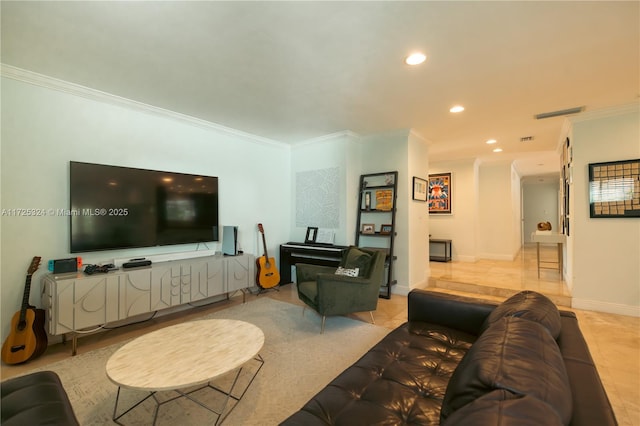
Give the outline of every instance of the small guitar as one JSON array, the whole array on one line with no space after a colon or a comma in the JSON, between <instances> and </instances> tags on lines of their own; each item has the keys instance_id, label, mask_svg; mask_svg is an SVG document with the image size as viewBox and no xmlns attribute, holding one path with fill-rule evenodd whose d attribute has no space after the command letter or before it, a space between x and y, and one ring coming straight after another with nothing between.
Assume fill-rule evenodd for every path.
<instances>
[{"instance_id":1,"label":"small guitar","mask_svg":"<svg viewBox=\"0 0 640 426\"><path fill-rule=\"evenodd\" d=\"M273 257L269 257L267 249L264 231L262 224L258 224L258 229L262 235L262 239L264 251L264 255L257 259L257 268L258 270L256 280L257 283L261 288L266 289L274 287L278 285L280 281L280 275L275 265L275 260Z\"/></svg>"},{"instance_id":2,"label":"small guitar","mask_svg":"<svg viewBox=\"0 0 640 426\"><path fill-rule=\"evenodd\" d=\"M45 318L45 311L42 309L37 309L33 306L29 305L29 299L32 275L38 268L42 257L34 257L28 269L27 274L21 310L15 313L12 319L10 333L2 346L1 357L3 362L7 364L16 364L25 362L42 354L47 347L48 340L46 332L44 328Z\"/></svg>"}]
</instances>

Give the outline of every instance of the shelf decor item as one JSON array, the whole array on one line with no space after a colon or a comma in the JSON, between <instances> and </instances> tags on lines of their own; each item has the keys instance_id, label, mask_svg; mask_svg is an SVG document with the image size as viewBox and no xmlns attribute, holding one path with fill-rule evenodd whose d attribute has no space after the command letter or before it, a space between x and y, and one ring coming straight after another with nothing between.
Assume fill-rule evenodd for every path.
<instances>
[{"instance_id":1,"label":"shelf decor item","mask_svg":"<svg viewBox=\"0 0 640 426\"><path fill-rule=\"evenodd\" d=\"M413 200L427 202L427 181L421 178L413 176Z\"/></svg>"},{"instance_id":2,"label":"shelf decor item","mask_svg":"<svg viewBox=\"0 0 640 426\"><path fill-rule=\"evenodd\" d=\"M383 190L376 190L376 210L386 211L390 211L392 208L392 201L393 191L389 189L385 189Z\"/></svg>"},{"instance_id":3,"label":"shelf decor item","mask_svg":"<svg viewBox=\"0 0 640 426\"><path fill-rule=\"evenodd\" d=\"M428 181L428 208L430 214L451 214L452 210L452 197L453 193L452 188L451 173L440 173L438 174L430 174Z\"/></svg>"},{"instance_id":4,"label":"shelf decor item","mask_svg":"<svg viewBox=\"0 0 640 426\"><path fill-rule=\"evenodd\" d=\"M381 225L380 234L385 235L390 235L392 231L393 228L391 224L383 224Z\"/></svg>"},{"instance_id":5,"label":"shelf decor item","mask_svg":"<svg viewBox=\"0 0 640 426\"><path fill-rule=\"evenodd\" d=\"M366 224L362 224L361 232L364 234L375 234L375 224L371 224L367 223Z\"/></svg>"},{"instance_id":6,"label":"shelf decor item","mask_svg":"<svg viewBox=\"0 0 640 426\"><path fill-rule=\"evenodd\" d=\"M640 159L588 164L589 165L590 218L640 218Z\"/></svg>"},{"instance_id":7,"label":"shelf decor item","mask_svg":"<svg viewBox=\"0 0 640 426\"><path fill-rule=\"evenodd\" d=\"M365 210L370 210L371 208L371 192L369 191L368 190L365 194L365 207L364 205Z\"/></svg>"},{"instance_id":8,"label":"shelf decor item","mask_svg":"<svg viewBox=\"0 0 640 426\"><path fill-rule=\"evenodd\" d=\"M305 243L315 243L316 241L317 236L318 232L318 227L308 227L307 230L305 238Z\"/></svg>"}]
</instances>

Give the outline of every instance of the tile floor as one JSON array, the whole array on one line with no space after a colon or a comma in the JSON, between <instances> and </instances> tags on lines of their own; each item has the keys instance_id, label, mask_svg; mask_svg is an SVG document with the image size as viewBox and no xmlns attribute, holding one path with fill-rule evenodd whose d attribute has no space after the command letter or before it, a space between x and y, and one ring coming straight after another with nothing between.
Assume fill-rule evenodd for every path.
<instances>
[{"instance_id":1,"label":"tile floor","mask_svg":"<svg viewBox=\"0 0 640 426\"><path fill-rule=\"evenodd\" d=\"M621 426L640 426L640 318L587 311L575 310L583 332ZM527 289L540 291L550 296L569 297L568 292L557 271L543 270L538 280L535 259L535 246L525 248L513 262L502 261L452 262L444 263L430 262L431 274L430 286L435 286L438 291L471 295L469 289L477 297L499 301L516 291ZM158 328L196 318L202 315L242 303L242 296L236 296L228 300L183 312L152 319L143 323L131 325L106 332L85 336L79 340L78 349L79 354L143 334ZM391 300L381 299L375 314L376 324L391 329L406 321L407 309L405 296L392 295ZM43 356L24 365L14 366L2 365L0 373L3 380L40 366L48 364L70 356L70 343L51 345ZM278 291L271 291L258 295L249 295L248 298L266 297L301 305L295 291L295 285L285 285ZM369 313L349 315L355 319L370 322ZM552 247L546 249L542 256L554 256L554 251ZM331 327L330 317L326 326ZM320 328L320 320L318 316L318 331ZM456 286L463 284L462 289ZM308 315L309 321L314 318Z\"/></svg>"}]
</instances>

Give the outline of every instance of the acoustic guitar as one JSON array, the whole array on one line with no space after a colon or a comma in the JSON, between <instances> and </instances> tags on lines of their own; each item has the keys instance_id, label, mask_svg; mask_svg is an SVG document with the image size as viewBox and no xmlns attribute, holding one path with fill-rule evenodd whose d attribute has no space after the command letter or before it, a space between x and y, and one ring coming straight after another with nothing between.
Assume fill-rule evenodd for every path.
<instances>
[{"instance_id":1,"label":"acoustic guitar","mask_svg":"<svg viewBox=\"0 0 640 426\"><path fill-rule=\"evenodd\" d=\"M29 305L29 301L31 282L33 273L37 270L40 264L41 257L34 257L28 269L26 279L21 309L13 315L11 326L11 330L9 335L2 346L1 357L3 362L7 364L19 364L35 358L40 355L46 350L48 341L46 332L44 327L45 321L45 311L42 309L37 309L33 306Z\"/></svg>"},{"instance_id":2,"label":"acoustic guitar","mask_svg":"<svg viewBox=\"0 0 640 426\"><path fill-rule=\"evenodd\" d=\"M264 255L258 258L256 262L258 270L256 280L259 286L264 289L268 289L277 286L280 281L280 275L275 264L275 260L273 257L269 257L268 254L264 230L262 224L258 224L258 228L262 236Z\"/></svg>"}]
</instances>

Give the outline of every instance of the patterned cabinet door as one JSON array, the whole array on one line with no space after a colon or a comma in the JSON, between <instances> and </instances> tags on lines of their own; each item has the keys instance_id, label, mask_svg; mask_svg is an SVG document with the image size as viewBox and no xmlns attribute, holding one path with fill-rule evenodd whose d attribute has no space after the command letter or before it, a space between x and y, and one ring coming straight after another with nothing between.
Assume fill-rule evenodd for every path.
<instances>
[{"instance_id":1,"label":"patterned cabinet door","mask_svg":"<svg viewBox=\"0 0 640 426\"><path fill-rule=\"evenodd\" d=\"M181 284L182 272L179 263L173 262L168 262L165 264L155 264L151 270L151 309L155 311L178 305L181 303Z\"/></svg>"},{"instance_id":2,"label":"patterned cabinet door","mask_svg":"<svg viewBox=\"0 0 640 426\"><path fill-rule=\"evenodd\" d=\"M126 318L145 313L151 312L151 269L147 268L148 269L132 270L123 275L120 282L120 304L119 308L120 319Z\"/></svg>"},{"instance_id":3,"label":"patterned cabinet door","mask_svg":"<svg viewBox=\"0 0 640 426\"><path fill-rule=\"evenodd\" d=\"M118 291L121 275L115 274L106 274L74 281L73 292L73 330L79 330L108 323L119 319L118 310ZM57 311L64 316L62 307Z\"/></svg>"},{"instance_id":4,"label":"patterned cabinet door","mask_svg":"<svg viewBox=\"0 0 640 426\"><path fill-rule=\"evenodd\" d=\"M222 258L207 257L207 258L192 261L189 265L191 273L190 289L191 301L195 301L222 294L224 293L224 285L223 262Z\"/></svg>"},{"instance_id":5,"label":"patterned cabinet door","mask_svg":"<svg viewBox=\"0 0 640 426\"><path fill-rule=\"evenodd\" d=\"M255 270L254 257L250 255L244 255L240 256L230 257L225 258L226 262L226 274L227 292L232 292L252 286L255 280Z\"/></svg>"}]
</instances>

